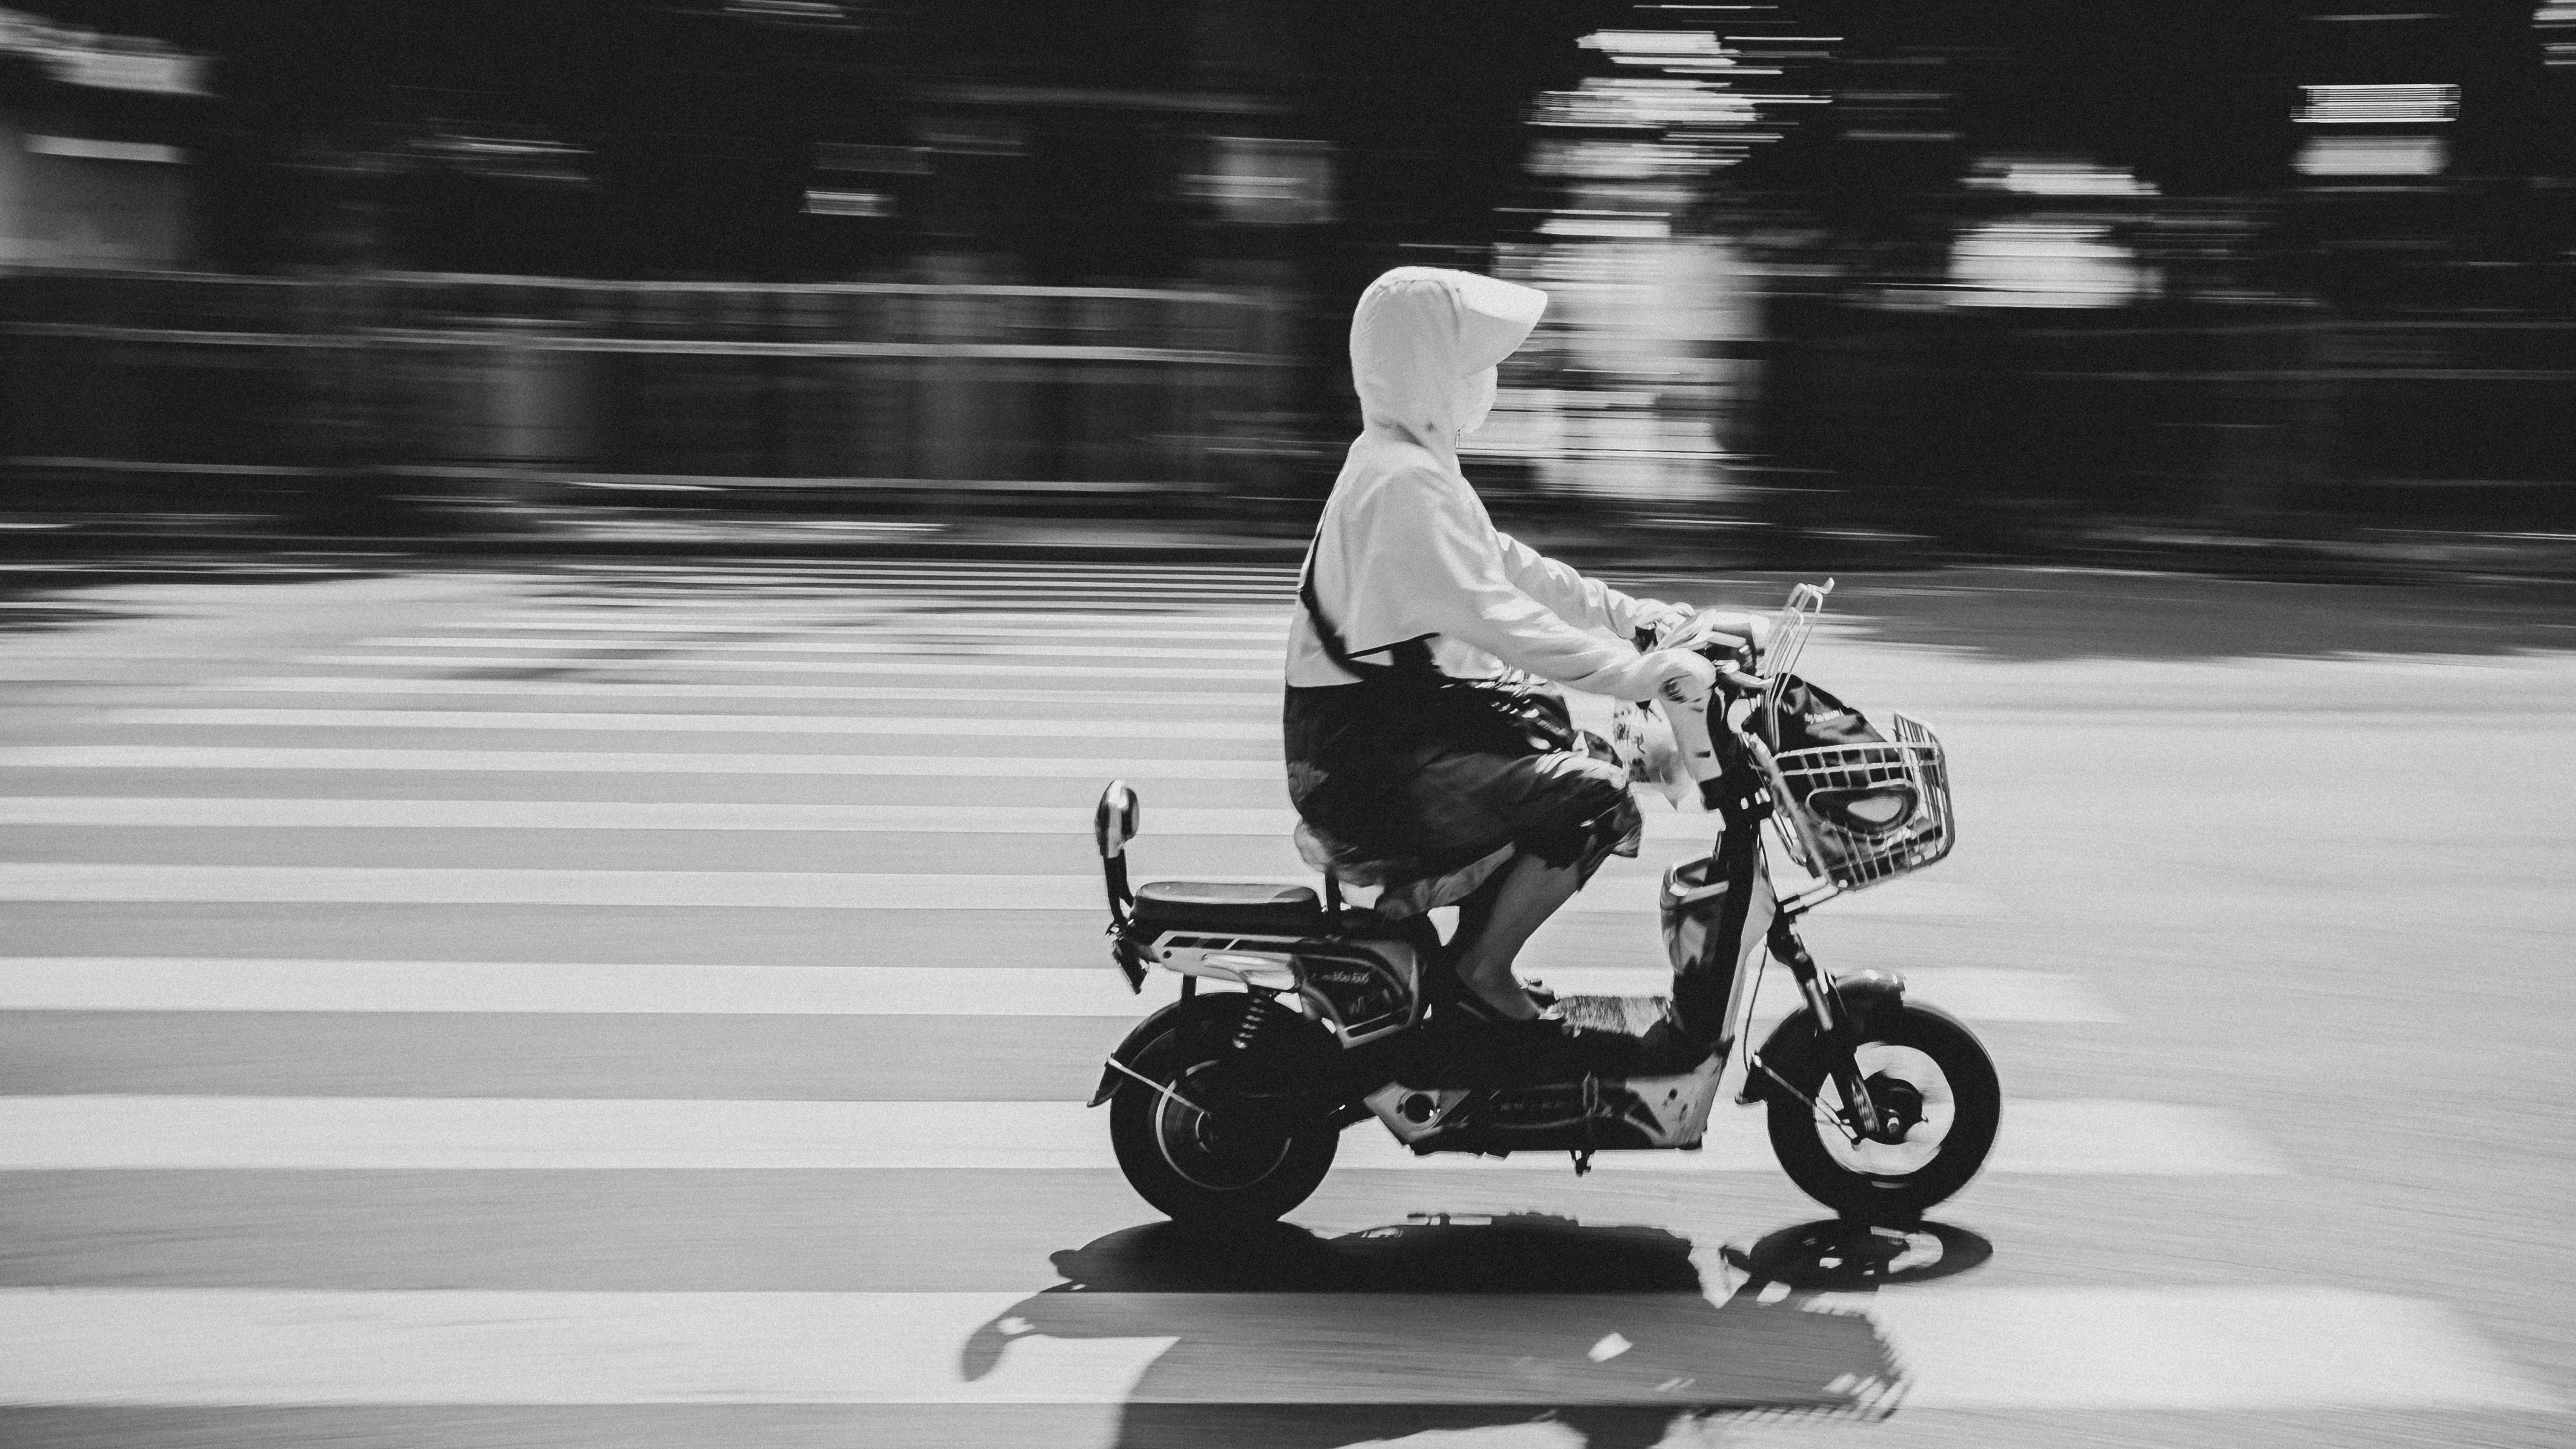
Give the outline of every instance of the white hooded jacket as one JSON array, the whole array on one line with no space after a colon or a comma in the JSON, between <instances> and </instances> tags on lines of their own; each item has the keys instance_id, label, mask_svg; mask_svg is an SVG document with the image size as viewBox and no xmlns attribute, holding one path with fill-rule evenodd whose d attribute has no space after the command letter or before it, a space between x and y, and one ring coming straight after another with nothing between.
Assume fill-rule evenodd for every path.
<instances>
[{"instance_id":1,"label":"white hooded jacket","mask_svg":"<svg viewBox=\"0 0 2576 1449\"><path fill-rule=\"evenodd\" d=\"M1545 293L1475 274L1405 266L1380 276L1364 293L1355 312L1349 349L1364 422L1323 512L1311 563L1317 601L1353 656L1370 660L1375 651L1429 634L1434 664L1453 677L1489 677L1505 665L1588 692L1635 698L1649 697L1659 672L1623 640L1664 604L1627 597L1499 532L1458 466L1454 440L1481 423L1494 398L1497 365L1525 340L1546 305ZM1293 688L1350 684L1357 678L1333 662L1301 607L1290 634L1286 682Z\"/></svg>"}]
</instances>

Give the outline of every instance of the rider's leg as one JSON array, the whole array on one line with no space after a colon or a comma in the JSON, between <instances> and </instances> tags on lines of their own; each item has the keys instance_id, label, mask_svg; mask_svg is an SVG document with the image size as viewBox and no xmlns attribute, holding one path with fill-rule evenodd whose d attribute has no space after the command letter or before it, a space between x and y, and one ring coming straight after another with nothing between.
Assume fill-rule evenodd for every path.
<instances>
[{"instance_id":1,"label":"rider's leg","mask_svg":"<svg viewBox=\"0 0 2576 1449\"><path fill-rule=\"evenodd\" d=\"M1492 880L1461 905L1452 966L1463 984L1501 1015L1513 1019L1530 1019L1539 1015L1539 1007L1517 983L1510 968L1529 936L1581 888L1587 872L1581 862L1552 867L1533 854L1521 853L1502 867Z\"/></svg>"}]
</instances>

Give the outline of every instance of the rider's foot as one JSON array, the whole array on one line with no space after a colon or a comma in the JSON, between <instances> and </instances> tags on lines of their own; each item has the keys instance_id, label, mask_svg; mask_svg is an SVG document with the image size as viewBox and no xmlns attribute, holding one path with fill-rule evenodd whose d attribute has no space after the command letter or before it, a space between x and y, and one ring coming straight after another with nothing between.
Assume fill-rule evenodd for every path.
<instances>
[{"instance_id":1,"label":"rider's foot","mask_svg":"<svg viewBox=\"0 0 2576 1449\"><path fill-rule=\"evenodd\" d=\"M1546 1006L1527 995L1521 995L1520 1001L1525 1010L1514 1011L1469 988L1462 989L1451 1004L1459 1015L1481 1024L1508 1026L1527 1024L1541 1020Z\"/></svg>"},{"instance_id":2,"label":"rider's foot","mask_svg":"<svg viewBox=\"0 0 2576 1449\"><path fill-rule=\"evenodd\" d=\"M1705 1044L1688 1039L1667 1019L1656 1022L1637 1039L1637 1057L1631 1072L1636 1075L1680 1075L1695 1071L1713 1055L1713 1049Z\"/></svg>"}]
</instances>

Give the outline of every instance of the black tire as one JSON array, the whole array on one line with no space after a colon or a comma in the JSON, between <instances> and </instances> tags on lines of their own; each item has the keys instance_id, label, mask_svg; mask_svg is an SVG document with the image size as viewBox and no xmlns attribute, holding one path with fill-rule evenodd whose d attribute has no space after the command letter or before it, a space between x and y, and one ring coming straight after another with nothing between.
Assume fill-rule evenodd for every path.
<instances>
[{"instance_id":1,"label":"black tire","mask_svg":"<svg viewBox=\"0 0 2576 1449\"><path fill-rule=\"evenodd\" d=\"M1142 1082L1123 1078L1109 1105L1113 1147L1125 1177L1142 1198L1179 1224L1196 1227L1242 1227L1275 1221L1308 1199L1328 1171L1337 1153L1338 1133L1325 1124L1294 1132L1267 1126L1233 1126ZM1184 1022L1147 1044L1130 1064L1138 1074L1167 1089L1206 1059L1206 1050L1184 1048L1205 1036Z\"/></svg>"},{"instance_id":2,"label":"black tire","mask_svg":"<svg viewBox=\"0 0 2576 1449\"><path fill-rule=\"evenodd\" d=\"M1857 1054L1867 1075L1874 1060L1889 1074L1920 1070L1924 1058L1937 1069L1949 1095L1946 1123L1934 1123L1940 1104L1927 1094L1922 1130L1944 1126L1936 1139L1856 1148L1821 1117L1807 1098L1818 1096L1828 1110L1841 1103L1822 1050L1783 1075L1801 1096L1774 1084L1767 1094L1769 1135L1781 1167L1803 1191L1847 1220L1878 1225L1907 1226L1966 1186L1981 1167L1994 1142L2000 1119L2000 1086L1990 1057L1969 1028L1939 1009L1908 1002L1898 1010L1879 1012ZM1910 1162L1920 1146L1934 1149L1918 1166Z\"/></svg>"}]
</instances>

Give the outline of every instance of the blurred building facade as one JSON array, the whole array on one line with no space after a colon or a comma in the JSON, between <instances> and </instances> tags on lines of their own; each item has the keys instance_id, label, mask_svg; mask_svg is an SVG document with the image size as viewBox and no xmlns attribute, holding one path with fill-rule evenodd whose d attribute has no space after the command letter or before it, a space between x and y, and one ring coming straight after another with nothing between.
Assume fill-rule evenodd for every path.
<instances>
[{"instance_id":1,"label":"blurred building facade","mask_svg":"<svg viewBox=\"0 0 2576 1449\"><path fill-rule=\"evenodd\" d=\"M36 15L0 10L0 264L23 267L164 268L185 265L195 257L196 195L191 161L206 118L206 62L153 37L100 34L58 25Z\"/></svg>"},{"instance_id":2,"label":"blurred building facade","mask_svg":"<svg viewBox=\"0 0 2576 1449\"><path fill-rule=\"evenodd\" d=\"M946 507L1267 520L1290 532L1318 498L1355 418L1341 355L1348 301L1375 271L1407 260L1489 269L1549 288L1556 301L1469 458L1505 509L1572 522L1627 521L1735 547L2037 549L2123 536L2565 526L2576 324L2576 7L2557 0L2146 0L2115 8L2053 0L1795 0L1704 8L1591 0L1106 0L268 1L62 0L0 35L0 203L9 381L0 412L21 507L113 477L194 498L208 491L898 512Z\"/></svg>"}]
</instances>

